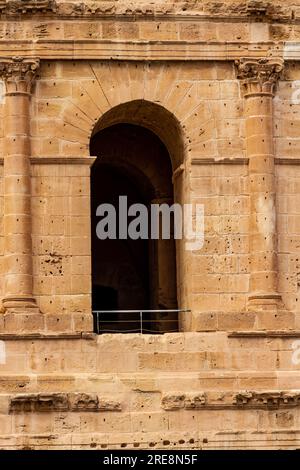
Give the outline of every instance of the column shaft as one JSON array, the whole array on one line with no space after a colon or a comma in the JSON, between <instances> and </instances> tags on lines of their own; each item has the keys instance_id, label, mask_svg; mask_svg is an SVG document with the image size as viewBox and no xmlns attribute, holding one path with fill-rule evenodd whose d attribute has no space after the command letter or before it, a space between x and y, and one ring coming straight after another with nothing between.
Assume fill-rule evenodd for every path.
<instances>
[{"instance_id":1,"label":"column shaft","mask_svg":"<svg viewBox=\"0 0 300 470\"><path fill-rule=\"evenodd\" d=\"M10 61L0 61L2 76L5 82L6 89L4 108L4 219L5 281L3 307L7 310L29 311L37 309L33 294L32 249L31 226L31 185L30 162L30 94L32 83L38 64L35 60L24 60L17 58Z\"/></svg>"},{"instance_id":2,"label":"column shaft","mask_svg":"<svg viewBox=\"0 0 300 470\"><path fill-rule=\"evenodd\" d=\"M247 95L245 106L246 128L246 146L249 159L250 213L250 261L251 265L250 276L250 290L249 301L264 300L272 300L279 300L278 289L277 242L276 223L276 215L275 172L273 142L273 131L272 96Z\"/></svg>"},{"instance_id":3,"label":"column shaft","mask_svg":"<svg viewBox=\"0 0 300 470\"><path fill-rule=\"evenodd\" d=\"M282 304L278 289L277 231L276 222L276 198L274 152L273 135L273 93L276 82L282 69L282 63L277 61L260 60L256 61L246 59L238 63L238 77L242 79L242 89L244 93L245 104L246 150L249 161L250 213L250 279L248 304L249 308L275 309Z\"/></svg>"}]
</instances>

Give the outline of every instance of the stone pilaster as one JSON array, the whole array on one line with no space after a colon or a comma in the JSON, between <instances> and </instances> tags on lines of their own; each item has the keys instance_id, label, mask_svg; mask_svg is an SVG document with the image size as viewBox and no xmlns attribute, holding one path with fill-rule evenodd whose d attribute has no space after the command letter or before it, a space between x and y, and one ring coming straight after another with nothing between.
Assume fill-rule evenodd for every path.
<instances>
[{"instance_id":1,"label":"stone pilaster","mask_svg":"<svg viewBox=\"0 0 300 470\"><path fill-rule=\"evenodd\" d=\"M281 297L278 292L278 270L277 249L275 173L273 135L273 98L276 84L283 69L283 64L282 60L266 59L257 60L249 59L244 59L237 62L237 76L241 81L241 88L245 101L244 106L246 130L246 149L249 160L249 174L251 218L250 223L250 285L248 303L249 309L255 308L264 310L282 308Z\"/></svg>"},{"instance_id":2,"label":"stone pilaster","mask_svg":"<svg viewBox=\"0 0 300 470\"><path fill-rule=\"evenodd\" d=\"M39 66L39 59L24 59L20 57L15 57L11 59L0 59L0 73L5 85L4 104L4 223L5 249L5 295L3 299L4 311L26 313L37 312L37 307L33 295L32 249L31 230L31 206L30 155L30 101L32 85Z\"/></svg>"}]
</instances>

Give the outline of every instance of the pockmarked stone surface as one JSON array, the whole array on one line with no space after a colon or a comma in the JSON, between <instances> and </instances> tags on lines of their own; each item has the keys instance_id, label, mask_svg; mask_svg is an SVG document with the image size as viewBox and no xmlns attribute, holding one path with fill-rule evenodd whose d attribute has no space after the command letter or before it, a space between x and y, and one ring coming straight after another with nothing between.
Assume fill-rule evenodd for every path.
<instances>
[{"instance_id":1,"label":"pockmarked stone surface","mask_svg":"<svg viewBox=\"0 0 300 470\"><path fill-rule=\"evenodd\" d=\"M299 449L300 389L300 0L275 1L233 0L140 1L0 0L0 449L175 449L256 449ZM114 203L123 193L131 204L202 205L204 212L204 244L189 250L184 239L97 240L96 233L98 203Z\"/></svg>"}]
</instances>

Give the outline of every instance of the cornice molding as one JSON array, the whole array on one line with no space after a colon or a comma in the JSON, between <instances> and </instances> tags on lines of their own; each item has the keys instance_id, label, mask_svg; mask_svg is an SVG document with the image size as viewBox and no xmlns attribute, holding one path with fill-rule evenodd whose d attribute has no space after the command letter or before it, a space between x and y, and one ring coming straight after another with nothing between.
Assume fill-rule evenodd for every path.
<instances>
[{"instance_id":1,"label":"cornice molding","mask_svg":"<svg viewBox=\"0 0 300 470\"><path fill-rule=\"evenodd\" d=\"M36 393L18 394L10 398L9 409L9 413L40 412L66 411L77 412L98 412L105 411L118 412L122 410L122 405L120 401L105 398L93 393L73 393L56 392L52 393Z\"/></svg>"},{"instance_id":2,"label":"cornice molding","mask_svg":"<svg viewBox=\"0 0 300 470\"><path fill-rule=\"evenodd\" d=\"M83 165L92 166L95 161L97 157L91 156L82 157L80 156L70 156L66 157L56 156L44 156L42 157L30 157L30 160L31 164L44 165L54 164L57 165Z\"/></svg>"},{"instance_id":3,"label":"cornice molding","mask_svg":"<svg viewBox=\"0 0 300 470\"><path fill-rule=\"evenodd\" d=\"M67 157L55 156L42 156L40 157L30 157L31 164L36 165L47 165L51 164L60 165L83 165L92 166L95 161L97 157L91 156L82 157L80 156L71 156ZM250 159L246 158L225 158L221 159L209 158L195 158L191 159L191 165L248 165ZM275 164L282 165L300 165L300 159L296 158L287 158L275 157ZM184 169L181 165L178 169L175 170L176 175L173 175L176 177L184 171ZM4 162L4 158L0 156L0 167ZM300 332L297 332L298 336L300 336Z\"/></svg>"},{"instance_id":4,"label":"cornice molding","mask_svg":"<svg viewBox=\"0 0 300 470\"><path fill-rule=\"evenodd\" d=\"M235 2L229 3L222 1L204 1L197 5L194 0L189 0L178 2L157 2L153 3L145 2L124 1L72 2L63 2L52 0L0 0L0 14L9 17L35 15L69 17L96 17L103 18L107 17L124 18L129 18L174 17L178 19L192 18L207 19L215 18L220 20L225 19L247 21L265 21L288 22L300 18L300 7L295 6L285 7L278 2L250 0L243 2Z\"/></svg>"},{"instance_id":5,"label":"cornice molding","mask_svg":"<svg viewBox=\"0 0 300 470\"><path fill-rule=\"evenodd\" d=\"M230 158L226 157L222 158L216 158L210 157L212 158L192 158L191 161L191 165L248 165L249 161L249 158L242 158L238 157L234 158Z\"/></svg>"},{"instance_id":6,"label":"cornice molding","mask_svg":"<svg viewBox=\"0 0 300 470\"><path fill-rule=\"evenodd\" d=\"M300 406L300 390L259 390L228 392L222 390L211 392L191 392L189 393L176 391L162 394L161 401L161 408L169 412L181 410L189 410L194 412L204 409L266 409L268 410L294 408ZM122 403L117 399L113 397L109 398L99 396L94 393L79 393L52 392L48 393L29 393L17 394L10 397L9 404L9 413L69 411L76 412L118 412L122 411Z\"/></svg>"},{"instance_id":7,"label":"cornice molding","mask_svg":"<svg viewBox=\"0 0 300 470\"><path fill-rule=\"evenodd\" d=\"M4 14L12 16L19 15L33 14L42 13L42 14L47 13L57 13L57 5L55 0L28 0L30 1L22 0L0 0L0 14Z\"/></svg>"},{"instance_id":8,"label":"cornice molding","mask_svg":"<svg viewBox=\"0 0 300 470\"><path fill-rule=\"evenodd\" d=\"M251 338L255 339L260 338L300 338L300 330L255 330L257 331L252 330L250 331L233 331L228 333L228 337L233 338L247 338L251 339Z\"/></svg>"},{"instance_id":9,"label":"cornice molding","mask_svg":"<svg viewBox=\"0 0 300 470\"><path fill-rule=\"evenodd\" d=\"M190 162L192 166L201 165L249 165L249 158L234 157L230 157L218 158L211 157L209 158L192 158ZM300 165L300 159L298 158L275 157L275 164L282 165Z\"/></svg>"},{"instance_id":10,"label":"cornice molding","mask_svg":"<svg viewBox=\"0 0 300 470\"><path fill-rule=\"evenodd\" d=\"M81 332L67 333L69 332L61 333L28 333L24 332L18 333L0 333L0 340L9 341L37 340L82 340L97 341L97 334L90 332Z\"/></svg>"},{"instance_id":11,"label":"cornice molding","mask_svg":"<svg viewBox=\"0 0 300 470\"><path fill-rule=\"evenodd\" d=\"M42 60L112 60L151 61L169 60L174 61L235 61L246 56L255 60L276 55L276 57L284 55L284 44L279 45L274 42L265 42L251 43L245 42L195 41L191 42L178 40L164 40L158 41L130 40L126 41L118 40L86 39L48 39L29 40L11 39L0 40L1 56L8 58L17 55L26 57L37 56ZM293 60L300 60L300 51L293 55Z\"/></svg>"},{"instance_id":12,"label":"cornice molding","mask_svg":"<svg viewBox=\"0 0 300 470\"><path fill-rule=\"evenodd\" d=\"M188 392L190 393L176 391L164 393L161 399L161 408L169 412L181 410L190 410L195 411L205 409L215 410L228 409L271 409L292 408L300 406L300 390L240 390L229 392L224 391Z\"/></svg>"}]
</instances>

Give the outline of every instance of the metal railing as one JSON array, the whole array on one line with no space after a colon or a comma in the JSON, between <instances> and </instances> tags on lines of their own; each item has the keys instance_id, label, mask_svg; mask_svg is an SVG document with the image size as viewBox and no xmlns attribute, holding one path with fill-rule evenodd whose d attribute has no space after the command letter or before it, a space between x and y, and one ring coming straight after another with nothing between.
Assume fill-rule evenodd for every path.
<instances>
[{"instance_id":1,"label":"metal railing","mask_svg":"<svg viewBox=\"0 0 300 470\"><path fill-rule=\"evenodd\" d=\"M192 310L174 309L163 309L161 310L94 310L92 311L94 319L94 330L97 334L108 333L154 333L177 332L178 330L177 326L178 320L177 316L173 318L164 319L162 318L150 318L156 315L163 314L175 314L189 312ZM166 324L170 326L170 328L162 329L161 327ZM130 318L133 314L136 318ZM130 324L133 328L128 328ZM111 318L107 318L109 314ZM114 324L116 328L112 328ZM177 328L173 328L175 324ZM151 328L152 325L155 328Z\"/></svg>"}]
</instances>

